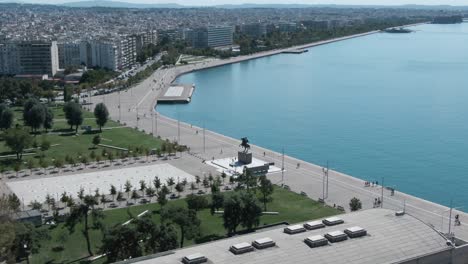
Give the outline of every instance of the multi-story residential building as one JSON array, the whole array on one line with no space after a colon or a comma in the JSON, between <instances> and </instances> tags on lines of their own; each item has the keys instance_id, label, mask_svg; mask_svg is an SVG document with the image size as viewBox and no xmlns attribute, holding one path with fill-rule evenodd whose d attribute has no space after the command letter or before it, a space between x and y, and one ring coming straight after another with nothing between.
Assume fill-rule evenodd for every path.
<instances>
[{"instance_id":1,"label":"multi-story residential building","mask_svg":"<svg viewBox=\"0 0 468 264\"><path fill-rule=\"evenodd\" d=\"M120 62L119 59L119 46L112 41L108 40L94 40L90 42L91 50L91 65L87 66L106 68L110 70L115 70L119 69Z\"/></svg>"},{"instance_id":2,"label":"multi-story residential building","mask_svg":"<svg viewBox=\"0 0 468 264\"><path fill-rule=\"evenodd\" d=\"M280 22L278 25L279 30L280 32L289 33L295 32L297 29L297 23L291 22Z\"/></svg>"},{"instance_id":3,"label":"multi-story residential building","mask_svg":"<svg viewBox=\"0 0 468 264\"><path fill-rule=\"evenodd\" d=\"M324 20L319 20L321 21L315 20L310 20L306 21L302 21L302 23L307 29L316 30L327 30L328 28L328 21Z\"/></svg>"},{"instance_id":4,"label":"multi-story residential building","mask_svg":"<svg viewBox=\"0 0 468 264\"><path fill-rule=\"evenodd\" d=\"M167 38L172 41L175 40L179 40L184 39L184 35L183 30L179 29L168 29L166 30L158 30L157 34L157 38L160 39Z\"/></svg>"},{"instance_id":5,"label":"multi-story residential building","mask_svg":"<svg viewBox=\"0 0 468 264\"><path fill-rule=\"evenodd\" d=\"M80 64L85 65L89 67L92 66L92 54L91 43L88 41L81 41L79 45L80 53Z\"/></svg>"},{"instance_id":6,"label":"multi-story residential building","mask_svg":"<svg viewBox=\"0 0 468 264\"><path fill-rule=\"evenodd\" d=\"M15 42L0 44L0 56L2 60L0 64L0 74L33 75L47 75L54 76L59 68L57 43L54 41L50 42L38 41L23 41L21 42Z\"/></svg>"},{"instance_id":7,"label":"multi-story residential building","mask_svg":"<svg viewBox=\"0 0 468 264\"><path fill-rule=\"evenodd\" d=\"M136 43L136 39L137 39L135 35L131 35L127 36L124 36L120 39L119 44L119 54L120 62L118 66L119 69L122 69L129 68L135 64L137 55Z\"/></svg>"},{"instance_id":8,"label":"multi-story residential building","mask_svg":"<svg viewBox=\"0 0 468 264\"><path fill-rule=\"evenodd\" d=\"M265 35L266 35L267 31L266 30L266 25L262 23L252 23L254 24L249 24L241 25L239 30L241 34L247 35L248 36L252 38L259 38Z\"/></svg>"},{"instance_id":9,"label":"multi-story residential building","mask_svg":"<svg viewBox=\"0 0 468 264\"><path fill-rule=\"evenodd\" d=\"M157 40L158 40L157 36L157 32L155 30L151 30L146 32L136 34L136 47L137 53L143 49L146 46L150 44L157 44Z\"/></svg>"},{"instance_id":10,"label":"multi-story residential building","mask_svg":"<svg viewBox=\"0 0 468 264\"><path fill-rule=\"evenodd\" d=\"M190 30L186 31L186 40L190 43L193 48L208 48L206 47L214 48L226 46L229 46L233 44L233 26L217 26L215 27L207 27Z\"/></svg>"},{"instance_id":11,"label":"multi-story residential building","mask_svg":"<svg viewBox=\"0 0 468 264\"><path fill-rule=\"evenodd\" d=\"M58 46L59 64L59 68L64 69L69 66L76 66L81 64L80 53L80 44L78 43L59 43Z\"/></svg>"}]
</instances>

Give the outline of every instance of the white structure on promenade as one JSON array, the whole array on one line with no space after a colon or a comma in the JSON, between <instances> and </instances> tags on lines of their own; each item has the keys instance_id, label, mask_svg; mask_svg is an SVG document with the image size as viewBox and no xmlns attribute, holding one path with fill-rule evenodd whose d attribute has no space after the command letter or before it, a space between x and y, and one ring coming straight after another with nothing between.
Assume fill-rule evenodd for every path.
<instances>
[{"instance_id":1,"label":"white structure on promenade","mask_svg":"<svg viewBox=\"0 0 468 264\"><path fill-rule=\"evenodd\" d=\"M195 182L195 177L169 164L153 164L153 165L114 169L112 170L103 170L86 173L26 180L11 181L6 184L26 205L35 200L39 202L44 202L47 193L55 197L65 192L76 198L80 188L84 189L85 194L93 194L97 188L101 194L109 194L110 185L114 185L118 191L124 191L124 185L128 179L134 188L139 189L141 179L145 181L148 186L152 186L155 176L158 176L163 184L166 183L166 179L172 177L177 182L185 179L189 182Z\"/></svg>"},{"instance_id":2,"label":"white structure on promenade","mask_svg":"<svg viewBox=\"0 0 468 264\"><path fill-rule=\"evenodd\" d=\"M268 162L254 158L252 158L252 163L246 165L242 163L238 162L237 157L228 157L230 158L225 158L205 161L205 163L216 168L217 171L226 173L229 176L241 174L243 173L245 167L249 168L258 167L268 163ZM267 173L274 173L281 172L281 169L275 166L270 165Z\"/></svg>"}]
</instances>

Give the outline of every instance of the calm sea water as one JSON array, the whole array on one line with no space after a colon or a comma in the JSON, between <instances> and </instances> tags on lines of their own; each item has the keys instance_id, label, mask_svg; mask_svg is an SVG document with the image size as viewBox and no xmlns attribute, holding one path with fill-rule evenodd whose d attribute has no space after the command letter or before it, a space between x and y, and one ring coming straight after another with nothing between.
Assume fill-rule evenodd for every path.
<instances>
[{"instance_id":1,"label":"calm sea water","mask_svg":"<svg viewBox=\"0 0 468 264\"><path fill-rule=\"evenodd\" d=\"M316 164L325 164L328 159L333 169L367 180L380 180L384 176L386 184L419 197L447 205L452 197L456 206L468 205L468 23L456 25L424 25L412 28L418 31L411 34L390 34L382 33L312 48L307 53L299 55L279 55L191 73L180 77L178 81L184 83L195 83L197 88L192 102L186 105L158 106L158 111L165 115L201 126L205 123L208 129L236 138L247 136L252 143L278 151L284 147L287 154Z\"/></svg>"}]
</instances>

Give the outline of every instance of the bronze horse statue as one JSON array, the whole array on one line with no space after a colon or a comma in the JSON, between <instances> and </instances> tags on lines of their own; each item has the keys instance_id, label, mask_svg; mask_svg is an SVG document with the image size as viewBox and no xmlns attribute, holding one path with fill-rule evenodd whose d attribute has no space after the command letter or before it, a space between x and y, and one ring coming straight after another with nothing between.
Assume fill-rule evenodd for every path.
<instances>
[{"instance_id":1,"label":"bronze horse statue","mask_svg":"<svg viewBox=\"0 0 468 264\"><path fill-rule=\"evenodd\" d=\"M242 140L242 141L240 145L239 146L244 148L243 152L244 150L244 152L248 152L249 148L250 150L250 145L247 143L249 142L247 138L248 137L244 137L240 139Z\"/></svg>"}]
</instances>

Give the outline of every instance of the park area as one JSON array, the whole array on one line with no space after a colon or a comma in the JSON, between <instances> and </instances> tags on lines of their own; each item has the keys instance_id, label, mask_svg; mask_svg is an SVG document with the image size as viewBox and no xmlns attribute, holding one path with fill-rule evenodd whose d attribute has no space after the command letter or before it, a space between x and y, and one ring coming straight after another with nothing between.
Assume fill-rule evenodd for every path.
<instances>
[{"instance_id":1,"label":"park area","mask_svg":"<svg viewBox=\"0 0 468 264\"><path fill-rule=\"evenodd\" d=\"M126 127L112 120L108 120L100 133L93 113L83 110L83 124L79 127L91 127L90 131L79 129L77 134L67 123L63 110L63 106L51 106L50 108L54 114L54 118L53 127L47 133L43 130L33 135L33 146L26 150L20 163L21 169L25 169L29 167L40 167L45 164L49 166L53 166L55 161L59 160L63 163L71 163L70 160L80 163L84 161L91 162L97 159L107 159L102 155L104 150L109 153L114 153L113 158L119 158L117 149L124 149L137 150L132 154L143 156L145 149L156 149L160 148L163 141L159 139L132 128ZM6 145L4 140L0 138L0 165L2 170L13 170L16 163L15 153L10 150ZM22 108L14 107L14 124L23 124L22 115ZM100 146L93 146L93 139L96 135L100 135ZM46 141L50 146L47 150L41 150L41 144ZM39 163L41 157L43 161L43 165ZM104 148L103 144L109 146Z\"/></svg>"},{"instance_id":2,"label":"park area","mask_svg":"<svg viewBox=\"0 0 468 264\"><path fill-rule=\"evenodd\" d=\"M268 211L280 212L278 215L261 215L259 227L283 222L287 222L290 224L324 217L339 214L337 210L314 201L305 196L277 187L275 187L272 197L272 201L268 203ZM83 223L77 225L74 232L70 234L65 225L61 223L54 227L44 226L40 229L49 229L50 238L40 242L41 246L38 253L33 255L31 259L32 263L79 263L88 257L85 239L81 232ZM123 223L129 220L131 215L136 216L147 210L154 222L160 223L160 205L155 203L121 209L105 210L102 222L103 226L99 229L90 229L90 235L91 245L94 252L99 252L103 235L101 231ZM223 225L223 219L221 214L211 215L210 209L201 209L197 214L201 222L200 229L200 236L192 240L185 240L184 246L189 246L198 243L202 243L226 237L226 231ZM166 206L186 206L186 199L177 199L169 202ZM105 263L107 259L101 258L93 263ZM56 250L60 248L63 250Z\"/></svg>"}]
</instances>

